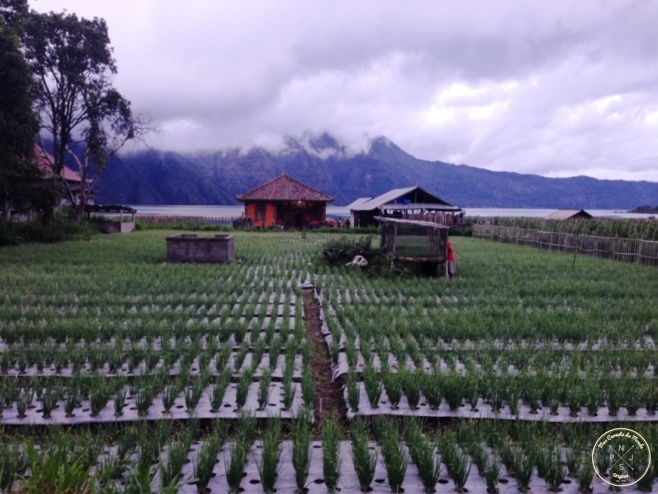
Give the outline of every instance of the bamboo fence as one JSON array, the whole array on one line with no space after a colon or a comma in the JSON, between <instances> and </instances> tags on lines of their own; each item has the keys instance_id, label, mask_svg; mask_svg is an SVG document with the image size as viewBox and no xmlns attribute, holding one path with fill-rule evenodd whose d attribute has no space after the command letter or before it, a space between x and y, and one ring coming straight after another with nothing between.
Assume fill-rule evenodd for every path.
<instances>
[{"instance_id":1,"label":"bamboo fence","mask_svg":"<svg viewBox=\"0 0 658 494\"><path fill-rule=\"evenodd\" d=\"M558 251L590 255L622 262L654 266L658 266L658 241L595 236L569 233L544 231L505 226L487 225L473 225L473 233L474 237Z\"/></svg>"}]
</instances>

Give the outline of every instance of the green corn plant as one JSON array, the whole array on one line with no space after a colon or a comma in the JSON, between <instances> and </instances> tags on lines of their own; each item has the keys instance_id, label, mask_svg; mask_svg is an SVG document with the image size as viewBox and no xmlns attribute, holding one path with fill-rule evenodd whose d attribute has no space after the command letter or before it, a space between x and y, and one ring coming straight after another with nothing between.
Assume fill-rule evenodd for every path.
<instances>
[{"instance_id":1,"label":"green corn plant","mask_svg":"<svg viewBox=\"0 0 658 494\"><path fill-rule=\"evenodd\" d=\"M352 444L352 455L353 463L360 487L363 492L368 492L374 479L378 458L377 450L371 451L368 442L368 431L363 421L358 419L353 421L350 425Z\"/></svg>"},{"instance_id":2,"label":"green corn plant","mask_svg":"<svg viewBox=\"0 0 658 494\"><path fill-rule=\"evenodd\" d=\"M268 426L262 439L261 458L256 462L263 490L268 494L275 492L276 479L280 468L281 444L281 424L279 418L268 420Z\"/></svg>"},{"instance_id":3,"label":"green corn plant","mask_svg":"<svg viewBox=\"0 0 658 494\"><path fill-rule=\"evenodd\" d=\"M322 434L323 448L323 474L327 488L331 493L336 492L341 473L340 450L340 427L335 417L330 417L324 423Z\"/></svg>"},{"instance_id":4,"label":"green corn plant","mask_svg":"<svg viewBox=\"0 0 658 494\"><path fill-rule=\"evenodd\" d=\"M311 415L308 410L304 410L292 423L292 450L291 454L293 467L295 471L295 481L298 494L303 494L309 473L311 459L311 451L310 447L311 435L311 429L310 425Z\"/></svg>"}]
</instances>

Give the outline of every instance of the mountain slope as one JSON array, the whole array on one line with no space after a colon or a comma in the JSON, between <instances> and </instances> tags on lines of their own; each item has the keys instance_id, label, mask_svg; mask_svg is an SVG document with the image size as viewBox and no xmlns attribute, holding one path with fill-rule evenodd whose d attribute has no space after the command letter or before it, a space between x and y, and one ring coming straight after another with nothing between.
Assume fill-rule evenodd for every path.
<instances>
[{"instance_id":1,"label":"mountain slope","mask_svg":"<svg viewBox=\"0 0 658 494\"><path fill-rule=\"evenodd\" d=\"M237 204L235 196L246 192L284 172L336 198L335 205L346 205L358 197L377 195L393 188L419 185L449 202L460 206L481 207L630 209L642 204L658 204L658 183L600 180L587 177L553 178L506 172L495 172L464 165L454 165L436 161L419 160L405 152L389 140L382 137L373 140L368 151L353 154L327 133L315 137L303 139L286 138L283 151L273 152L258 147L247 150L232 149L209 153L184 155L170 152L146 151L130 155L111 163L100 182L96 196L96 203L153 204Z\"/></svg>"}]
</instances>

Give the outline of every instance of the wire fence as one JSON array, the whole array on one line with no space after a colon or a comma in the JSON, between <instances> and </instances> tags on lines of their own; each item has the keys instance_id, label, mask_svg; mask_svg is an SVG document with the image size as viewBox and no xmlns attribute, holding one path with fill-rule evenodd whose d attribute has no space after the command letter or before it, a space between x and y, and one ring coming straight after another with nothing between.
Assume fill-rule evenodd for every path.
<instances>
[{"instance_id":1,"label":"wire fence","mask_svg":"<svg viewBox=\"0 0 658 494\"><path fill-rule=\"evenodd\" d=\"M474 237L558 251L590 255L622 262L654 266L658 266L658 241L595 236L570 233L545 231L505 226L483 225L473 225L473 233Z\"/></svg>"}]
</instances>

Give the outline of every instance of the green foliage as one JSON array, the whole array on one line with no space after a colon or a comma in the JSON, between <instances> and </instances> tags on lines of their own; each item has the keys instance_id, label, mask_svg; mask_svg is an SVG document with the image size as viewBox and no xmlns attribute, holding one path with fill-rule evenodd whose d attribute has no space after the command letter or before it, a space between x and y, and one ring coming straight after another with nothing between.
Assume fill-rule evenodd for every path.
<instances>
[{"instance_id":1,"label":"green foliage","mask_svg":"<svg viewBox=\"0 0 658 494\"><path fill-rule=\"evenodd\" d=\"M381 252L373 247L373 240L372 236L363 236L356 239L347 236L343 236L326 242L322 248L321 258L328 266L341 266L352 261L358 255L362 256L367 259L369 264L381 256Z\"/></svg>"},{"instance_id":2,"label":"green foliage","mask_svg":"<svg viewBox=\"0 0 658 494\"><path fill-rule=\"evenodd\" d=\"M548 220L539 218L517 217L468 217L467 222L474 224L487 224L548 232L567 233L577 235L586 235L606 237L649 240L653 241L658 240L658 224L655 220L637 219L609 219L599 218L568 220Z\"/></svg>"},{"instance_id":3,"label":"green foliage","mask_svg":"<svg viewBox=\"0 0 658 494\"><path fill-rule=\"evenodd\" d=\"M0 246L15 245L23 243L55 243L70 240L90 239L96 232L85 223L79 223L70 219L64 215L58 215L53 222L47 225L35 221L27 222L11 222L0 219Z\"/></svg>"},{"instance_id":4,"label":"green foliage","mask_svg":"<svg viewBox=\"0 0 658 494\"><path fill-rule=\"evenodd\" d=\"M324 422L322 434L323 458L323 474L327 488L331 493L335 492L341 475L340 446L340 440L341 434L338 422L335 417L331 417Z\"/></svg>"}]
</instances>

